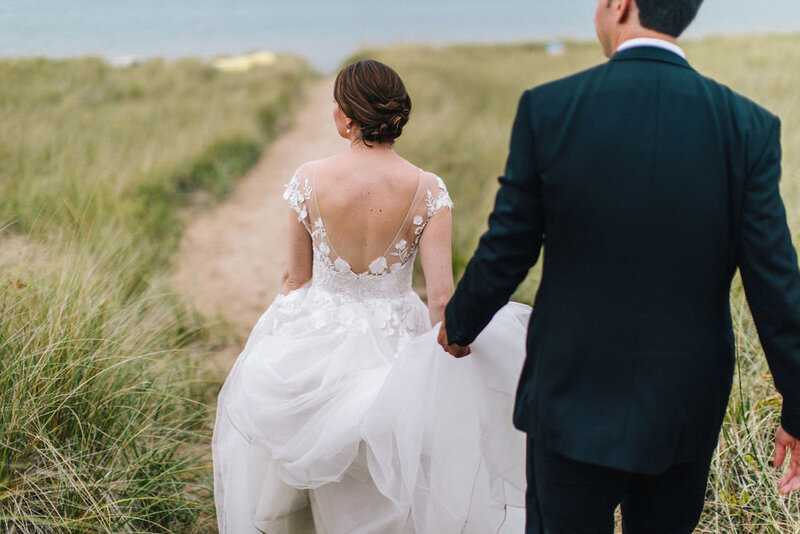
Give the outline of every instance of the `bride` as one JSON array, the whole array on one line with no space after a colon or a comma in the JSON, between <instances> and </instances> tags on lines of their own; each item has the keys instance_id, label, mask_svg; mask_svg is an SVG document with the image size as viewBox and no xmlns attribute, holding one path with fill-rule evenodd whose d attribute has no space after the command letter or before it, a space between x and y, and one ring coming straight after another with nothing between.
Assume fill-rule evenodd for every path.
<instances>
[{"instance_id":1,"label":"bride","mask_svg":"<svg viewBox=\"0 0 800 534\"><path fill-rule=\"evenodd\" d=\"M451 201L443 181L395 154L393 144L409 118L411 101L400 78L388 65L366 59L344 68L335 79L333 118L339 134L352 142L349 151L302 165L288 183L284 196L290 208L289 257L282 291L258 321L220 392L212 446L218 526L221 533L428 534L518 532L524 531L525 439L511 424L513 394L524 357L525 329L531 308L513 302L501 310L473 345L471 357L455 361L437 345L435 327L453 290L451 263ZM414 260L418 250L426 283L427 307L411 289Z\"/></svg>"}]
</instances>

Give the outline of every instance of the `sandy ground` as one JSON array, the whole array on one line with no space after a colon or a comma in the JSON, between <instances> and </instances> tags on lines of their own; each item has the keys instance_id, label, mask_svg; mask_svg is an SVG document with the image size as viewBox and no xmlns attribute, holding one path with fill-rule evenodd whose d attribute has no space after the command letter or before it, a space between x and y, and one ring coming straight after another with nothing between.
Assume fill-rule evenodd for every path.
<instances>
[{"instance_id":1,"label":"sandy ground","mask_svg":"<svg viewBox=\"0 0 800 534\"><path fill-rule=\"evenodd\" d=\"M278 292L286 257L288 218L288 207L282 197L285 184L290 180L295 169L307 161L322 158L347 149L347 141L338 136L333 121L332 79L311 84L307 92L307 101L296 114L292 125L270 146L262 159L236 187L231 196L211 210L194 214L187 225L176 257L172 279L175 289L189 300L206 316L220 315L232 324L236 332L244 338ZM236 350L233 346L225 351L221 364L231 366Z\"/></svg>"}]
</instances>

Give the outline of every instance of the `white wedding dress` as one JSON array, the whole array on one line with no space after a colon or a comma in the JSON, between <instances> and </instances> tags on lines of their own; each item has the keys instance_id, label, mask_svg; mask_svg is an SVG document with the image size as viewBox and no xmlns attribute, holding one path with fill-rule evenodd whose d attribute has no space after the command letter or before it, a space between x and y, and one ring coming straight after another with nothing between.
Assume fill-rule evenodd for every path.
<instances>
[{"instance_id":1,"label":"white wedding dress","mask_svg":"<svg viewBox=\"0 0 800 534\"><path fill-rule=\"evenodd\" d=\"M410 286L419 237L437 210L453 207L442 180L421 170L419 186L402 227L384 255L372 262L367 273L355 274L345 259L337 256L316 205L314 165L302 167L287 186L285 197L311 235L313 244L313 278L306 286L276 298L256 324L219 395L213 442L215 497L220 533L233 534L259 533L376 534L520 533L524 532L525 436L511 426L513 397L523 362L529 307L512 302L501 310L472 346L473 354L458 361L444 352L436 341L438 328L431 328L428 310Z\"/></svg>"}]
</instances>

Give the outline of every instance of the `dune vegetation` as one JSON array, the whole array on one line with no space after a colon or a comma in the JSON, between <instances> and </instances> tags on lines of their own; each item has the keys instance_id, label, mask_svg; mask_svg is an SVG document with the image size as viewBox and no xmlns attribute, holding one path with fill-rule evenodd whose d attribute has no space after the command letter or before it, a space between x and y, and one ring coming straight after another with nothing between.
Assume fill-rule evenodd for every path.
<instances>
[{"instance_id":1,"label":"dune vegetation","mask_svg":"<svg viewBox=\"0 0 800 534\"><path fill-rule=\"evenodd\" d=\"M182 207L210 204L231 189L233 182L250 168L287 120L311 72L304 60L284 56L270 66L234 73L221 72L203 60L149 61L120 69L94 58L67 60L24 59L0 61L0 312L0 532L215 532L208 446L210 441L210 407L218 385L204 364L217 335L206 322L177 299L167 282L166 268L180 236Z\"/></svg>"},{"instance_id":2,"label":"dune vegetation","mask_svg":"<svg viewBox=\"0 0 800 534\"><path fill-rule=\"evenodd\" d=\"M520 93L525 89L584 69L604 61L599 45L592 43L566 43L564 54L550 55L544 45L423 47L410 45L363 51L352 58L372 57L392 65L405 80L414 103L411 119L397 147L398 152L423 167L440 175L446 182L454 201L454 268L459 276L484 230L498 184L495 178L502 172L506 158L511 124ZM784 533L800 531L799 496L781 498L776 489L779 472L770 466L773 434L779 422L780 398L775 391L740 282L736 281L730 295L738 344L738 367L726 421L712 468L706 506L699 532L718 533ZM683 44L690 61L699 72L712 77L765 106L782 118L783 170L782 191L795 244L800 246L800 91L800 73L787 66L800 64L800 35L769 36L713 37ZM533 299L540 271L535 267L514 298L531 303Z\"/></svg>"}]
</instances>

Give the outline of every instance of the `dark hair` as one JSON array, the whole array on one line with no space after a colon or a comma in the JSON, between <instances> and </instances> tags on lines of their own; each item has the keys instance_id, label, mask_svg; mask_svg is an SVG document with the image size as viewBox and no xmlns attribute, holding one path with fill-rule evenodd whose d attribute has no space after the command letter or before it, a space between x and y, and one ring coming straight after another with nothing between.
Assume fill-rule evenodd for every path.
<instances>
[{"instance_id":1,"label":"dark hair","mask_svg":"<svg viewBox=\"0 0 800 534\"><path fill-rule=\"evenodd\" d=\"M640 22L643 27L678 38L694 19L703 0L635 0L638 7Z\"/></svg>"},{"instance_id":2,"label":"dark hair","mask_svg":"<svg viewBox=\"0 0 800 534\"><path fill-rule=\"evenodd\" d=\"M393 143L395 139L401 135L403 127L407 123L411 108L411 100L400 77L391 67L374 60L361 60L342 69L336 77L334 89L334 98L344 114L355 121L361 131L363 142L369 146L369 142L384 143Z\"/></svg>"}]
</instances>

